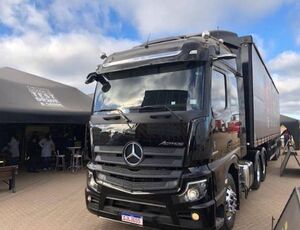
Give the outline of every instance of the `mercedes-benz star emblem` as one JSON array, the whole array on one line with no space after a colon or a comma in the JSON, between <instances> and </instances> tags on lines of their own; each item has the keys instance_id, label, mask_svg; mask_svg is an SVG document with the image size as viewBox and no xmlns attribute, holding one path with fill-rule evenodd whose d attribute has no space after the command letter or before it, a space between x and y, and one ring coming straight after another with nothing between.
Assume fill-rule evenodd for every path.
<instances>
[{"instance_id":1,"label":"mercedes-benz star emblem","mask_svg":"<svg viewBox=\"0 0 300 230\"><path fill-rule=\"evenodd\" d=\"M130 142L126 144L123 150L123 156L126 163L130 166L136 166L140 164L143 159L143 150L141 146L141 145L136 142Z\"/></svg>"}]
</instances>

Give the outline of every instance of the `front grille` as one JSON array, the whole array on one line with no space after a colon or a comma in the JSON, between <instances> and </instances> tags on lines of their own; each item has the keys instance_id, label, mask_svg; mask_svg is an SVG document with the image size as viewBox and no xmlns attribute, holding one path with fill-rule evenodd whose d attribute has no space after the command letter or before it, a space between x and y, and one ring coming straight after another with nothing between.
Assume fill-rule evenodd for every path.
<instances>
[{"instance_id":1,"label":"front grille","mask_svg":"<svg viewBox=\"0 0 300 230\"><path fill-rule=\"evenodd\" d=\"M165 205L163 204L145 202L132 201L113 197L106 197L104 206L110 206L128 211L139 212L143 212L161 215L170 215Z\"/></svg>"},{"instance_id":2,"label":"front grille","mask_svg":"<svg viewBox=\"0 0 300 230\"><path fill-rule=\"evenodd\" d=\"M95 160L96 164L95 169L97 172L97 180L101 182L106 182L112 185L131 191L138 191L149 192L157 190L172 190L178 188L179 184L179 180L182 173L183 160L184 156L184 148L146 147L143 148L144 154L144 160L135 168L128 166L123 158L123 146L96 146L94 150L96 155Z\"/></svg>"}]
</instances>

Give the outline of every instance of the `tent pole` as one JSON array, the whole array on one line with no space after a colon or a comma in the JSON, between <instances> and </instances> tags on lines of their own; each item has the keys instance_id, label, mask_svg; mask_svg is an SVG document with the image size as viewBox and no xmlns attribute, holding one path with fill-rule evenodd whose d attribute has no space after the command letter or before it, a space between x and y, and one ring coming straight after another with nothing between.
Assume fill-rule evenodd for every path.
<instances>
[{"instance_id":1,"label":"tent pole","mask_svg":"<svg viewBox=\"0 0 300 230\"><path fill-rule=\"evenodd\" d=\"M87 140L87 127L88 129L87 124L85 124L85 129L84 144L84 150L85 154L84 158L85 160L88 155L88 151Z\"/></svg>"}]
</instances>

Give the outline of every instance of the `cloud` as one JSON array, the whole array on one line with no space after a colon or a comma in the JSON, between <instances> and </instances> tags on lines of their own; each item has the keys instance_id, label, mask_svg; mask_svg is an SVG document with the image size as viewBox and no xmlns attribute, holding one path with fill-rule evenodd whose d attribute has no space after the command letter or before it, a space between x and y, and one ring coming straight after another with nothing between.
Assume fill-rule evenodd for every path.
<instances>
[{"instance_id":1,"label":"cloud","mask_svg":"<svg viewBox=\"0 0 300 230\"><path fill-rule=\"evenodd\" d=\"M294 92L296 90L300 88L300 80L299 75L292 75L280 73L281 74L275 73L273 74L272 75L273 79L280 93L282 94Z\"/></svg>"},{"instance_id":2,"label":"cloud","mask_svg":"<svg viewBox=\"0 0 300 230\"><path fill-rule=\"evenodd\" d=\"M147 37L150 33L154 36L159 36L163 34L193 33L201 32L208 29L216 28L224 25L224 21L239 24L242 22L256 21L274 11L284 4L292 1L276 0L267 0L262 2L249 0L242 1L236 0L223 1L215 0L206 1L192 0L187 0L183 1L179 0L166 0L162 1L158 0L147 1L133 0L129 1L115 0L106 1L110 7L118 12L124 20L126 20L135 26L142 37Z\"/></svg>"},{"instance_id":3,"label":"cloud","mask_svg":"<svg viewBox=\"0 0 300 230\"><path fill-rule=\"evenodd\" d=\"M278 55L269 62L270 68L275 71L277 71L285 73L291 73L298 74L300 71L300 53L298 53L294 51L284 51Z\"/></svg>"},{"instance_id":4,"label":"cloud","mask_svg":"<svg viewBox=\"0 0 300 230\"><path fill-rule=\"evenodd\" d=\"M300 94L300 53L293 51L284 51L269 61L268 65L270 69L273 74L274 81L278 88L280 93L281 113L286 114L291 114L300 118L300 106L299 102Z\"/></svg>"},{"instance_id":5,"label":"cloud","mask_svg":"<svg viewBox=\"0 0 300 230\"><path fill-rule=\"evenodd\" d=\"M11 28L16 32L23 33L29 30L32 31L38 31L43 33L50 32L51 29L48 23L47 16L47 12L44 10L39 10L36 8L26 0L5 0L0 2L0 23L1 23Z\"/></svg>"},{"instance_id":6,"label":"cloud","mask_svg":"<svg viewBox=\"0 0 300 230\"><path fill-rule=\"evenodd\" d=\"M0 53L4 54L0 61L0 66L9 66L42 76L67 84L77 87L87 92L92 92L92 87L88 87L84 86L84 81L87 73L94 71L96 67L100 62L99 54L101 50L105 51L109 53L131 47L137 43L129 40L120 40L109 37L86 33L72 33L60 35L61 34L46 37L36 33L28 33L20 37L0 38Z\"/></svg>"},{"instance_id":7,"label":"cloud","mask_svg":"<svg viewBox=\"0 0 300 230\"><path fill-rule=\"evenodd\" d=\"M104 2L105 1L96 1L76 0L68 1L54 0L50 5L48 11L54 28L58 29L62 31L83 30L87 31L100 33L105 31L110 26L114 26L114 22L110 21L108 8Z\"/></svg>"},{"instance_id":8,"label":"cloud","mask_svg":"<svg viewBox=\"0 0 300 230\"><path fill-rule=\"evenodd\" d=\"M48 7L48 11L42 8L38 8L38 4L35 5L26 0L6 0L0 2L0 23L10 28L13 32L10 35L0 36L0 54L1 52L0 66L7 66L15 68L70 85L78 88L88 93L93 92L94 85L85 86L84 81L87 74L95 70L100 61L99 55L101 50L110 53L130 48L138 43L128 39L119 39L104 35L101 28L97 28L95 17L98 15L97 19L102 19L106 22L101 22L101 24L109 24L105 11L105 7L102 9L97 1L89 1L75 0L71 2L53 1Z\"/></svg>"}]
</instances>

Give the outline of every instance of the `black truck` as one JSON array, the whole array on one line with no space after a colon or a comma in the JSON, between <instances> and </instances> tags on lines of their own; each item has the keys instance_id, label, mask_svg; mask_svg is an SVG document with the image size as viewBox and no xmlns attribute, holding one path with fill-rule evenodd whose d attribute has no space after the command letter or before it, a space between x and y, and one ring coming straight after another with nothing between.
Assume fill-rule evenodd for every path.
<instances>
[{"instance_id":1,"label":"black truck","mask_svg":"<svg viewBox=\"0 0 300 230\"><path fill-rule=\"evenodd\" d=\"M241 196L246 196L251 189L258 189L266 177L267 160L279 157L280 135L279 94L251 36L240 37L235 33L217 30L194 35L173 37L150 41L126 51L100 56L104 60L97 70L87 76L86 84L97 81L90 124L92 160L88 163L87 184L85 194L87 207L90 212L100 217L135 225L163 229L232 229L239 206Z\"/></svg>"}]
</instances>

